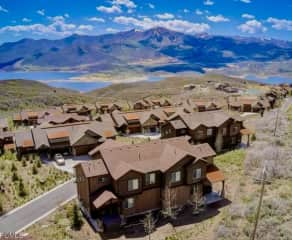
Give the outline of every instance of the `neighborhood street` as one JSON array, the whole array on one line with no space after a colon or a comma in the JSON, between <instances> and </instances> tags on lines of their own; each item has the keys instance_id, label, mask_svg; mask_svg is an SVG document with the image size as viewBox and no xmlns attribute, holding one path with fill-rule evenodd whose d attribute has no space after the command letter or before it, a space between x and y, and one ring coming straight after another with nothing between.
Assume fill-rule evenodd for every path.
<instances>
[{"instance_id":1,"label":"neighborhood street","mask_svg":"<svg viewBox=\"0 0 292 240\"><path fill-rule=\"evenodd\" d=\"M0 233L17 233L25 229L37 221L46 216L50 213L54 211L57 207L72 199L76 197L76 188L74 180L72 179L35 199L28 203L8 213L0 218Z\"/></svg>"}]
</instances>

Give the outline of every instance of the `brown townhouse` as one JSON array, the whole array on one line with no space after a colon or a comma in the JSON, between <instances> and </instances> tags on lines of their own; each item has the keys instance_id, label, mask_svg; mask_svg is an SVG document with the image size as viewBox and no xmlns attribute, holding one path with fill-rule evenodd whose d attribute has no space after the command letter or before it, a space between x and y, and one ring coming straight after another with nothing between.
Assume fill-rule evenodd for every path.
<instances>
[{"instance_id":1,"label":"brown townhouse","mask_svg":"<svg viewBox=\"0 0 292 240\"><path fill-rule=\"evenodd\" d=\"M192 99L194 100L189 99L188 100L181 102L179 105L183 106L186 110L187 108L189 112L199 112L212 111L219 110L223 108L225 104L224 105L223 101L218 100L202 99Z\"/></svg>"},{"instance_id":2,"label":"brown townhouse","mask_svg":"<svg viewBox=\"0 0 292 240\"><path fill-rule=\"evenodd\" d=\"M0 154L3 154L5 150L6 151L15 151L14 136L16 135L12 132L8 131L2 132L0 130Z\"/></svg>"},{"instance_id":3,"label":"brown townhouse","mask_svg":"<svg viewBox=\"0 0 292 240\"><path fill-rule=\"evenodd\" d=\"M78 198L82 210L88 218L97 231L109 231L125 223L135 216L144 214L150 211L158 211L169 207L177 209L186 205L191 204L199 198L204 199L206 204L210 204L221 200L224 193L224 175L216 166L213 160L215 153L208 144L190 145L188 136L170 139L156 140L147 143L131 145L116 144L112 141L109 143L103 143L107 146L100 145L94 152L90 153L98 159L82 163L75 166ZM215 193L213 187L217 183L223 183L219 188L222 194Z\"/></svg>"},{"instance_id":4,"label":"brown townhouse","mask_svg":"<svg viewBox=\"0 0 292 240\"><path fill-rule=\"evenodd\" d=\"M231 117L226 113L222 111L212 111L208 112L198 112L187 114L176 114L170 117L166 122L161 128L161 138L168 138L180 136L187 135L191 137L191 142L195 144L202 143L207 143L218 152L220 152L225 149L229 149L234 147L241 143L241 136L240 131L243 127L243 122L240 118L236 117Z\"/></svg>"},{"instance_id":5,"label":"brown townhouse","mask_svg":"<svg viewBox=\"0 0 292 240\"><path fill-rule=\"evenodd\" d=\"M90 116L92 112L94 109L94 105L90 104L64 104L62 107L63 114L64 113L75 113L79 115L88 116Z\"/></svg>"},{"instance_id":6,"label":"brown townhouse","mask_svg":"<svg viewBox=\"0 0 292 240\"><path fill-rule=\"evenodd\" d=\"M95 104L96 110L96 112L100 114L112 113L114 111L122 111L122 109L123 109L121 104L117 103L97 103Z\"/></svg>"},{"instance_id":7,"label":"brown townhouse","mask_svg":"<svg viewBox=\"0 0 292 240\"><path fill-rule=\"evenodd\" d=\"M25 125L26 126L32 126L37 125L39 121L48 117L49 116L57 115L61 113L62 112L57 109L46 109L48 110L40 111L34 111L28 110L22 111L16 114L14 114L13 118L13 122L15 126Z\"/></svg>"},{"instance_id":8,"label":"brown townhouse","mask_svg":"<svg viewBox=\"0 0 292 240\"><path fill-rule=\"evenodd\" d=\"M116 111L111 114L112 119L118 131L128 134L143 133L159 133L161 125L163 124L168 117L177 112L183 112L187 111L183 108L168 107L164 108L159 108L141 111L121 112Z\"/></svg>"},{"instance_id":9,"label":"brown townhouse","mask_svg":"<svg viewBox=\"0 0 292 240\"><path fill-rule=\"evenodd\" d=\"M242 96L238 97L230 97L228 101L228 109L230 110L242 112L263 112L267 110L270 110L271 106L268 100L268 99L262 97L252 96Z\"/></svg>"},{"instance_id":10,"label":"brown townhouse","mask_svg":"<svg viewBox=\"0 0 292 240\"><path fill-rule=\"evenodd\" d=\"M38 121L38 125L40 125L40 127L46 127L60 125L64 124L77 123L85 122L89 121L89 117L76 114L77 113L65 113L67 114L59 113L61 114L51 115L50 115L44 118L39 119Z\"/></svg>"},{"instance_id":11,"label":"brown townhouse","mask_svg":"<svg viewBox=\"0 0 292 240\"><path fill-rule=\"evenodd\" d=\"M133 105L133 109L136 110L144 110L154 108L164 107L168 107L173 106L173 105L170 100L166 99L145 99L147 98L140 100L134 103Z\"/></svg>"},{"instance_id":12,"label":"brown townhouse","mask_svg":"<svg viewBox=\"0 0 292 240\"><path fill-rule=\"evenodd\" d=\"M106 123L96 122L87 122L83 123L74 123L55 126L39 127L23 131L15 132L15 143L18 156L20 157L24 154L34 152L49 154L51 156L56 153L69 153L75 155L87 154L91 150L102 143L107 139L113 139L116 137L117 133L113 126Z\"/></svg>"}]
</instances>

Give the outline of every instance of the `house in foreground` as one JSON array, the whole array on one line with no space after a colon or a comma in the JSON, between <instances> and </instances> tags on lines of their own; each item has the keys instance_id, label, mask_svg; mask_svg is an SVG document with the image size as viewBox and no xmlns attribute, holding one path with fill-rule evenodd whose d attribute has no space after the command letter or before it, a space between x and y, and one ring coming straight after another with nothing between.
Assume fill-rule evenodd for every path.
<instances>
[{"instance_id":1,"label":"house in foreground","mask_svg":"<svg viewBox=\"0 0 292 240\"><path fill-rule=\"evenodd\" d=\"M208 143L212 148L216 149L216 152L220 152L225 149L235 148L234 147L241 143L241 136L240 131L243 127L243 121L238 117L231 116L223 111L210 111L206 112L196 112L188 114L174 114L162 125L161 130L161 138L168 138L182 136L187 135L191 137L191 142L195 144L204 143Z\"/></svg>"},{"instance_id":2,"label":"house in foreground","mask_svg":"<svg viewBox=\"0 0 292 240\"><path fill-rule=\"evenodd\" d=\"M75 166L78 198L82 210L96 230L101 231L111 231L130 221L134 217L143 215L150 211L160 211L168 208L177 209L187 205L191 205L198 199L204 199L206 204L210 204L221 200L224 194L224 175L216 166L213 159L215 153L211 147L207 144L191 145L189 142L189 137L180 137L176 138L151 141L147 143L127 145L121 144L116 145L114 141L99 146L91 153L97 159L87 162L81 163ZM213 193L213 186L218 183L221 190L221 194Z\"/></svg>"}]
</instances>

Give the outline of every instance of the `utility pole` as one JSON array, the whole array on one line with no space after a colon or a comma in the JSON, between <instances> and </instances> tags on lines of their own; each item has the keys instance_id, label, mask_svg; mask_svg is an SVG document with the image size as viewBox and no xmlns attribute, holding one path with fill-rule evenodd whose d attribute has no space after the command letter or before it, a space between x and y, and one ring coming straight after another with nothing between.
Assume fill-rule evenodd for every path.
<instances>
[{"instance_id":1,"label":"utility pole","mask_svg":"<svg viewBox=\"0 0 292 240\"><path fill-rule=\"evenodd\" d=\"M280 110L280 106L279 105L277 112L277 114L275 124L274 132L274 136L276 136L276 132L278 123L279 114Z\"/></svg>"},{"instance_id":2,"label":"utility pole","mask_svg":"<svg viewBox=\"0 0 292 240\"><path fill-rule=\"evenodd\" d=\"M264 189L266 181L266 168L265 166L262 172L262 178L260 179L261 183L261 189L259 203L257 209L255 223L253 231L251 236L251 240L255 240L256 232L258 224L260 214L262 203L264 191Z\"/></svg>"}]
</instances>

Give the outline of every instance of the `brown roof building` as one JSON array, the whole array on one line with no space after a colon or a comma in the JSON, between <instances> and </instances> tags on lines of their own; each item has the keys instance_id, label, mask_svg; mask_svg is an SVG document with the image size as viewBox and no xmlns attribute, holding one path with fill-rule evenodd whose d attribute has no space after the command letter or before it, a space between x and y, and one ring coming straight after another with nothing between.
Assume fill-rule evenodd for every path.
<instances>
[{"instance_id":1,"label":"brown roof building","mask_svg":"<svg viewBox=\"0 0 292 240\"><path fill-rule=\"evenodd\" d=\"M162 138L168 138L180 136L187 135L191 137L191 141L196 144L201 143L207 143L219 152L225 149L235 148L234 147L241 143L241 136L240 131L243 127L243 120L237 117L233 117L229 115L223 111L209 111L207 112L198 112L187 114L175 114L171 116L161 128L161 132Z\"/></svg>"},{"instance_id":2,"label":"brown roof building","mask_svg":"<svg viewBox=\"0 0 292 240\"><path fill-rule=\"evenodd\" d=\"M213 158L216 154L208 144L191 145L189 142L189 136L169 139L157 140L142 144L126 145L109 147L109 146L99 149L99 159L84 163L79 164L75 166L76 171L78 198L81 204L81 208L91 221L96 223L96 230L100 230L104 229L110 231L113 227L121 224L122 220L127 222L131 217L143 214L150 211L157 211L166 208L170 203L173 208L181 207L194 202L195 197L204 198L207 204L220 201L224 191L224 183L221 196L212 191L212 184L216 182L224 182L224 178L223 174L215 165ZM169 191L175 199L168 199Z\"/></svg>"}]
</instances>

